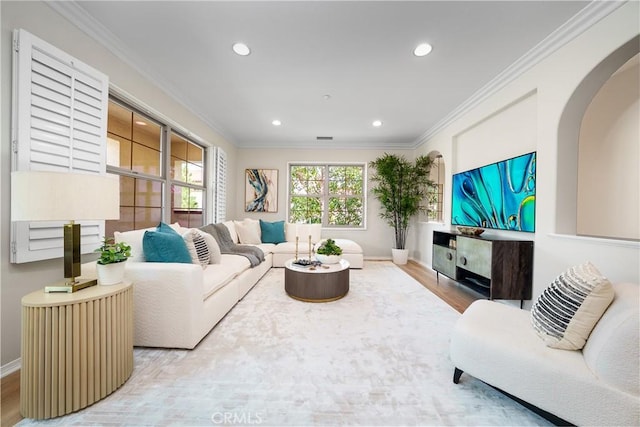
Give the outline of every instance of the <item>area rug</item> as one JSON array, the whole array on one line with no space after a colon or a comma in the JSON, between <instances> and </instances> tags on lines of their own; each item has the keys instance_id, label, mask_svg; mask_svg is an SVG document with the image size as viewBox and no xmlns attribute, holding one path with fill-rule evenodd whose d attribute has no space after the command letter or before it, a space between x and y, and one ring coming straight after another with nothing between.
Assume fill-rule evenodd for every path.
<instances>
[{"instance_id":1,"label":"area rug","mask_svg":"<svg viewBox=\"0 0 640 427\"><path fill-rule=\"evenodd\" d=\"M170 425L201 426L224 425L302 426L358 425L365 426L455 425L549 425L546 421L490 387L466 375L457 386L452 383L453 366L448 356L449 338L458 313L390 262L366 262L364 269L350 271L350 291L342 300L326 303L307 303L292 299L284 291L284 269L271 269L193 351L136 348L134 373L124 385L107 398L77 413L41 422L24 420L18 425Z\"/></svg>"}]
</instances>

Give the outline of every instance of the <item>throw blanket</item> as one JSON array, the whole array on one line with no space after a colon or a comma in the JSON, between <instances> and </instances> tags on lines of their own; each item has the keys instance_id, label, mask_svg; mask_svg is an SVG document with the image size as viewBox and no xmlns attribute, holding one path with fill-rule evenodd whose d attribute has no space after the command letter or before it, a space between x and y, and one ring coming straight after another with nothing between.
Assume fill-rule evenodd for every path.
<instances>
[{"instance_id":1,"label":"throw blanket","mask_svg":"<svg viewBox=\"0 0 640 427\"><path fill-rule=\"evenodd\" d=\"M258 265L265 259L263 251L259 248L251 246L239 245L232 241L228 228L224 224L221 223L217 224L209 224L199 229L210 234L215 238L220 248L221 254L232 254L244 256L248 259L252 268Z\"/></svg>"}]
</instances>

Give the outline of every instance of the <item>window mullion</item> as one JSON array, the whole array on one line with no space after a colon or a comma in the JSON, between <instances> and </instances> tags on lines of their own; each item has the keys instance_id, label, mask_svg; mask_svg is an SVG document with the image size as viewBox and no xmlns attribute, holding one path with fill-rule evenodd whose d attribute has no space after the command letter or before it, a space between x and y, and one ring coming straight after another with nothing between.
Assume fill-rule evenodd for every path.
<instances>
[{"instance_id":1,"label":"window mullion","mask_svg":"<svg viewBox=\"0 0 640 427\"><path fill-rule=\"evenodd\" d=\"M323 177L324 175L323 190L323 196L322 198L323 202L322 219L321 223L323 227L328 227L329 223L329 180L330 182L329 169L330 171L329 165L323 165L324 170Z\"/></svg>"},{"instance_id":2,"label":"window mullion","mask_svg":"<svg viewBox=\"0 0 640 427\"><path fill-rule=\"evenodd\" d=\"M163 222L167 223L170 222L172 216L171 213L172 206L171 205L171 195L173 188L172 181L169 172L171 169L171 150L170 137L171 128L166 125L162 125L161 140L161 156L162 160L161 164L162 166L161 175L163 183L162 188L162 199L163 203L162 210L162 214Z\"/></svg>"}]
</instances>

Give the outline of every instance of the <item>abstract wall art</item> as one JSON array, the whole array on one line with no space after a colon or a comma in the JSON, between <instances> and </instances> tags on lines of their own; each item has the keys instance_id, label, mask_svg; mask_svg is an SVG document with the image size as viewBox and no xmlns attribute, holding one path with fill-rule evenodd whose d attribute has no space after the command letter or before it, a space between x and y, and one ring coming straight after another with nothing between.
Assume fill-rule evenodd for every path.
<instances>
[{"instance_id":1,"label":"abstract wall art","mask_svg":"<svg viewBox=\"0 0 640 427\"><path fill-rule=\"evenodd\" d=\"M245 169L246 180L245 187L245 212L277 212L278 173L278 169Z\"/></svg>"}]
</instances>

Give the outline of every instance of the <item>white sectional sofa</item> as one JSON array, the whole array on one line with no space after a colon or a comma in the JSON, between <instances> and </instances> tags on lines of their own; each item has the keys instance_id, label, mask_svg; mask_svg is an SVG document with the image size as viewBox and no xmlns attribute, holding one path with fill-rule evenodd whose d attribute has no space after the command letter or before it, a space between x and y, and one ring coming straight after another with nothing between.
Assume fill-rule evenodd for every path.
<instances>
[{"instance_id":1,"label":"white sectional sofa","mask_svg":"<svg viewBox=\"0 0 640 427\"><path fill-rule=\"evenodd\" d=\"M264 262L252 268L248 259L240 255L221 254L219 263L208 264L204 269L200 264L145 262L142 241L145 231L156 228L115 233L116 241L123 241L132 246L132 256L126 263L125 278L134 284L134 346L193 349L242 297L243 298L271 267L282 267L285 261L295 256L295 233L302 233L298 239L299 257L308 256L308 235L312 236L311 245L320 243L320 226L287 224L288 241L277 244L253 243L262 250L265 256ZM363 268L363 251L355 242L340 240L350 252L344 255L354 268ZM234 241L241 242L235 226L240 222L226 221L226 225ZM95 262L83 265L83 275L95 275ZM172 227L179 235L188 231L174 223ZM252 221L244 221L255 225Z\"/></svg>"},{"instance_id":2,"label":"white sectional sofa","mask_svg":"<svg viewBox=\"0 0 640 427\"><path fill-rule=\"evenodd\" d=\"M273 253L273 267L283 267L286 261L295 257L297 252L298 257L308 257L310 246L312 253L325 240L321 238L321 227L317 224L299 224L285 223L285 237L286 241L276 244L265 243L259 242L257 221L249 219L241 221L228 221L224 223L230 228L232 237L237 236L237 241L242 244L256 244L266 253ZM363 267L363 250L356 242L346 239L334 239L337 245L341 247L343 251L342 258L349 262L351 268L359 269ZM251 232L246 228L253 228L253 237Z\"/></svg>"},{"instance_id":3,"label":"white sectional sofa","mask_svg":"<svg viewBox=\"0 0 640 427\"><path fill-rule=\"evenodd\" d=\"M639 288L637 284L622 283L614 285L615 296L613 301L595 326L582 350L565 350L547 347L531 327L530 312L497 302L484 300L476 301L466 310L457 323L452 336L450 355L455 367L454 382L458 382L463 371L547 413L577 426L636 425L640 424L640 351Z\"/></svg>"}]
</instances>

